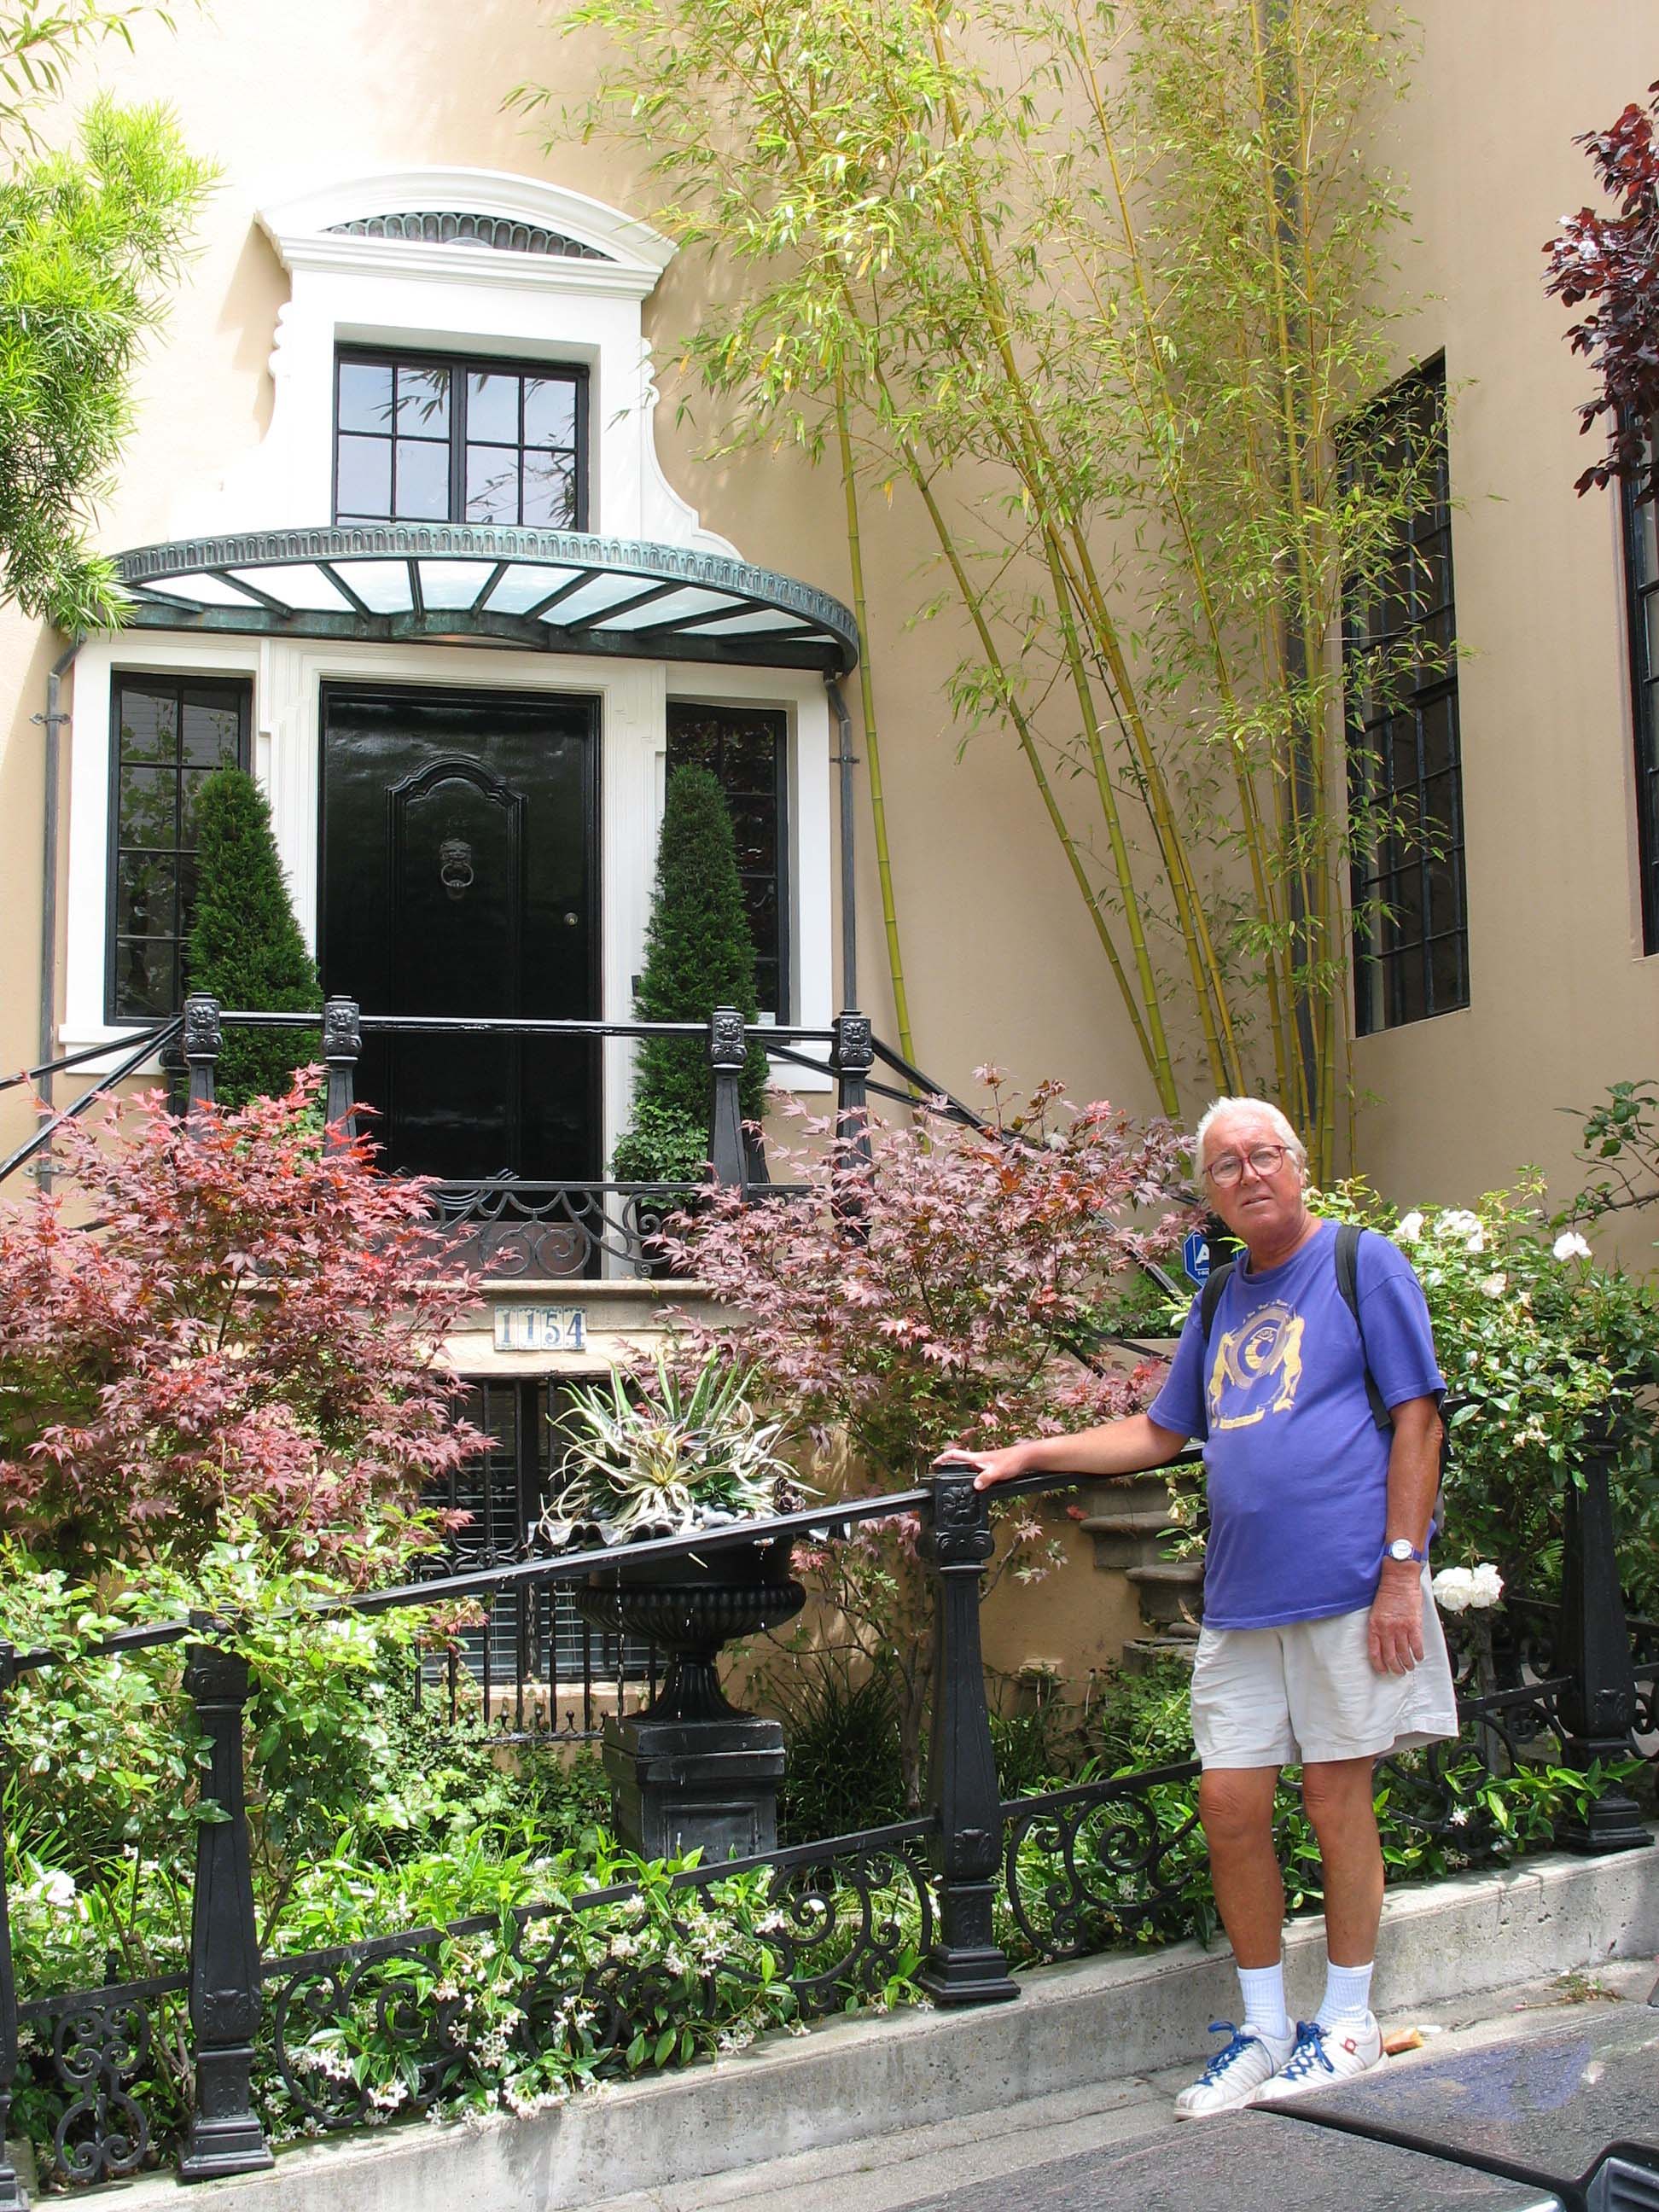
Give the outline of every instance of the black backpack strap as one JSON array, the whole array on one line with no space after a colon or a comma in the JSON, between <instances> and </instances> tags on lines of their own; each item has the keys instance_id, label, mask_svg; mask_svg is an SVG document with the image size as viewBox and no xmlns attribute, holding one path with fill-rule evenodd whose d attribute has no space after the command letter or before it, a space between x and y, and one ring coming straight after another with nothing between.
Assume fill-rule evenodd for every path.
<instances>
[{"instance_id":1,"label":"black backpack strap","mask_svg":"<svg viewBox=\"0 0 1659 2212\"><path fill-rule=\"evenodd\" d=\"M1335 1267L1339 1291L1352 1314L1359 1334L1362 1356L1364 1359L1364 1336L1360 1314L1358 1283L1358 1252L1363 1231L1357 1224L1343 1223L1338 1226L1335 1247ZM1391 1415L1365 1358L1364 1375L1368 1400L1375 1424L1380 1431L1391 1431L1393 1424Z\"/></svg>"},{"instance_id":2,"label":"black backpack strap","mask_svg":"<svg viewBox=\"0 0 1659 2212\"><path fill-rule=\"evenodd\" d=\"M1217 1267L1212 1267L1201 1288L1200 1295L1200 1318L1201 1342L1206 1352L1215 1314L1222 1294L1235 1262L1230 1260Z\"/></svg>"}]
</instances>

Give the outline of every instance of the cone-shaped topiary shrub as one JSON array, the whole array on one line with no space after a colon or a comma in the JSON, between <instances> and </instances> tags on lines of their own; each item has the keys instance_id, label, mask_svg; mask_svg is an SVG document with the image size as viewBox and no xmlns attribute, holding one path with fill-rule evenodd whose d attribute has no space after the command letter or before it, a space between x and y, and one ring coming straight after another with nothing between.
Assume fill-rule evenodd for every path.
<instances>
[{"instance_id":1,"label":"cone-shaped topiary shrub","mask_svg":"<svg viewBox=\"0 0 1659 2212\"><path fill-rule=\"evenodd\" d=\"M269 1012L312 1010L320 1004L319 979L295 917L272 829L268 803L252 776L241 769L218 769L204 779L196 805L198 884L187 969L191 989L212 994L225 1008ZM237 1109L256 1097L283 1097L291 1085L295 1069L318 1059L320 1048L317 1030L256 1030L227 1028L217 1069L217 1097L228 1109Z\"/></svg>"},{"instance_id":2,"label":"cone-shaped topiary shrub","mask_svg":"<svg viewBox=\"0 0 1659 2212\"><path fill-rule=\"evenodd\" d=\"M742 899L729 815L719 782L708 770L690 764L675 769L668 781L644 968L635 991L635 1013L641 1020L707 1020L715 1006L733 1006L751 1023L756 1014L753 942ZM615 1155L615 1173L623 1181L686 1180L708 1156L709 1074L705 1039L646 1039L639 1048L633 1117ZM758 1044L750 1046L740 1082L744 1119L758 1120L763 1112L769 1064Z\"/></svg>"}]
</instances>

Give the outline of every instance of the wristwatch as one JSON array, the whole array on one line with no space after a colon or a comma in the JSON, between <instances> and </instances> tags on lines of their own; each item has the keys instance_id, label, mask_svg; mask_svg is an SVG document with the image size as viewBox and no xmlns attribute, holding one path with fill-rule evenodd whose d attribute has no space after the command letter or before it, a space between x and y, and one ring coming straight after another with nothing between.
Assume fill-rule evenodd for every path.
<instances>
[{"instance_id":1,"label":"wristwatch","mask_svg":"<svg viewBox=\"0 0 1659 2212\"><path fill-rule=\"evenodd\" d=\"M1408 1538L1401 1536L1390 1540L1385 1547L1385 1557L1398 1563L1414 1562L1423 1564L1426 1556L1425 1551L1413 1547Z\"/></svg>"}]
</instances>

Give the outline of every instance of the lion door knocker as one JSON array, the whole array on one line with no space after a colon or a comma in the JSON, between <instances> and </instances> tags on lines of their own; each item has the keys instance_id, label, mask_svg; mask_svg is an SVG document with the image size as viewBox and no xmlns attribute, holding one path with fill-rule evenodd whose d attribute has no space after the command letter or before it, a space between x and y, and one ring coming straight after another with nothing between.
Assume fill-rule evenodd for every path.
<instances>
[{"instance_id":1,"label":"lion door knocker","mask_svg":"<svg viewBox=\"0 0 1659 2212\"><path fill-rule=\"evenodd\" d=\"M461 837L449 837L442 841L439 848L440 877L448 896L453 902L460 900L474 882L471 847Z\"/></svg>"}]
</instances>

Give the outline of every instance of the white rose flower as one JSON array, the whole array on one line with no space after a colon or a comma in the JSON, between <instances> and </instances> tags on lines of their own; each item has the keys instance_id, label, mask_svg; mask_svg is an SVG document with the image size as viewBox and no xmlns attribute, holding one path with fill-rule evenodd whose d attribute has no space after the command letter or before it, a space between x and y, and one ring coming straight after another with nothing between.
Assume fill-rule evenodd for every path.
<instances>
[{"instance_id":1,"label":"white rose flower","mask_svg":"<svg viewBox=\"0 0 1659 2212\"><path fill-rule=\"evenodd\" d=\"M75 1902L76 1893L76 1882L68 1873L59 1870L46 1870L26 1889L25 1894L45 1904L54 1911L64 1910Z\"/></svg>"},{"instance_id":2,"label":"white rose flower","mask_svg":"<svg viewBox=\"0 0 1659 2212\"><path fill-rule=\"evenodd\" d=\"M1492 1563L1481 1562L1472 1570L1470 1603L1473 1607L1482 1609L1497 1605L1501 1601L1504 1587L1503 1577Z\"/></svg>"},{"instance_id":3,"label":"white rose flower","mask_svg":"<svg viewBox=\"0 0 1659 2212\"><path fill-rule=\"evenodd\" d=\"M1553 1254L1558 1262L1565 1262L1570 1259L1589 1260L1592 1255L1589 1245L1583 1236L1574 1231L1565 1231L1557 1237L1553 1247Z\"/></svg>"},{"instance_id":4,"label":"white rose flower","mask_svg":"<svg viewBox=\"0 0 1659 2212\"><path fill-rule=\"evenodd\" d=\"M1462 1241L1466 1250L1474 1255L1486 1249L1486 1234L1479 1217L1467 1209L1449 1209L1442 1212L1436 1220L1434 1230L1435 1235Z\"/></svg>"},{"instance_id":5,"label":"white rose flower","mask_svg":"<svg viewBox=\"0 0 1659 2212\"><path fill-rule=\"evenodd\" d=\"M1431 1591L1437 1603L1443 1611L1459 1614L1473 1602L1474 1579L1470 1569L1457 1567L1449 1567L1439 1571L1432 1578Z\"/></svg>"},{"instance_id":6,"label":"white rose flower","mask_svg":"<svg viewBox=\"0 0 1659 2212\"><path fill-rule=\"evenodd\" d=\"M1413 1210L1401 1218L1396 1225L1394 1233L1395 1241L1401 1243L1414 1243L1419 1239L1423 1231L1425 1217L1420 1210Z\"/></svg>"},{"instance_id":7,"label":"white rose flower","mask_svg":"<svg viewBox=\"0 0 1659 2212\"><path fill-rule=\"evenodd\" d=\"M1504 1296L1507 1287L1507 1277L1503 1272L1497 1272L1482 1279L1479 1286L1485 1296L1495 1298Z\"/></svg>"}]
</instances>

